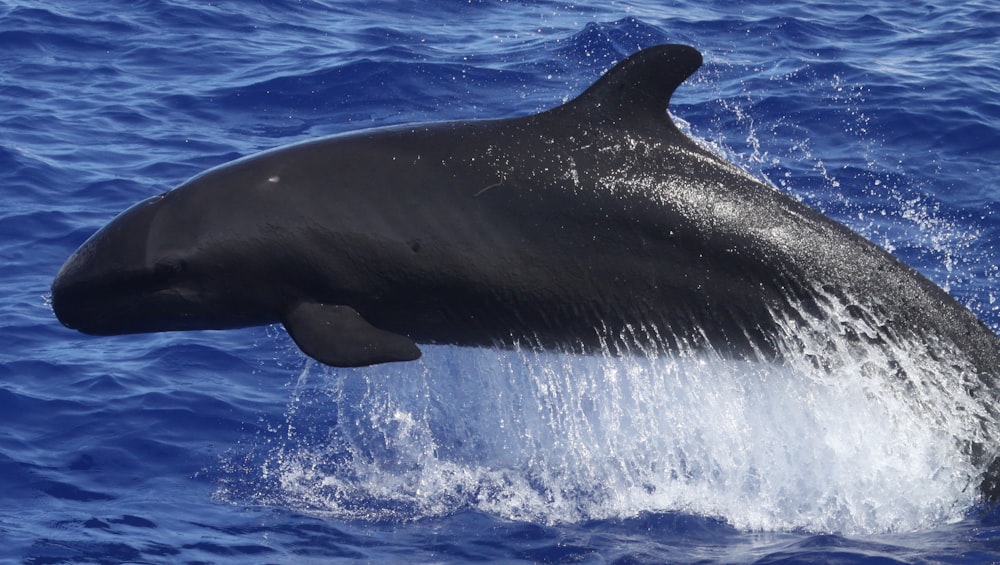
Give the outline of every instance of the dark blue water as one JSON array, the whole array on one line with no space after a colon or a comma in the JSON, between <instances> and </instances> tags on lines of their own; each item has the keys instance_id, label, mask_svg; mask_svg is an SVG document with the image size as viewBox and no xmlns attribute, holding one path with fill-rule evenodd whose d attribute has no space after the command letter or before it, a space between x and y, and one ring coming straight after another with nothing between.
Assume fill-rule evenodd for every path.
<instances>
[{"instance_id":1,"label":"dark blue water","mask_svg":"<svg viewBox=\"0 0 1000 565\"><path fill-rule=\"evenodd\" d=\"M254 2L0 2L0 309L0 560L31 563L198 562L327 562L339 558L377 561L718 562L1000 562L1000 515L979 505L945 424L864 379L815 380L778 368L659 366L520 352L431 348L417 364L336 371L308 364L280 328L102 338L85 338L58 325L46 300L50 281L69 253L118 212L207 168L255 151L320 135L403 122L514 116L549 108L580 92L614 62L642 47L665 42L692 43L705 53L706 65L674 98L672 113L695 136L743 167L875 240L941 284L994 328L1000 327L998 260L1000 185L1000 11L990 2L773 3L768 7L732 2Z\"/></svg>"}]
</instances>

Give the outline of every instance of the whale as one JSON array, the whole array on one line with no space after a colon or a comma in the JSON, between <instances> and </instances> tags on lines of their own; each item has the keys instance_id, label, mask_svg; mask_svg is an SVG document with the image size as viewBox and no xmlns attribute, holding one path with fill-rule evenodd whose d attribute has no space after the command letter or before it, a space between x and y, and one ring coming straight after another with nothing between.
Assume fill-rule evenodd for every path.
<instances>
[{"instance_id":1,"label":"whale","mask_svg":"<svg viewBox=\"0 0 1000 565\"><path fill-rule=\"evenodd\" d=\"M57 318L68 328L95 335L236 328L281 323L303 353L327 365L346 367L419 359L420 344L639 352L710 349L721 354L773 358L786 354L797 330L836 316L835 330L859 343L921 346L963 365L971 388L993 389L1000 342L989 328L942 289L886 251L837 222L743 171L684 134L669 116L669 103L676 89L702 65L700 51L686 45L658 45L624 58L578 96L555 108L523 117L404 125L351 132L280 147L215 167L168 191L135 204L98 231L65 261L51 285L51 304Z\"/></svg>"},{"instance_id":2,"label":"whale","mask_svg":"<svg viewBox=\"0 0 1000 565\"><path fill-rule=\"evenodd\" d=\"M969 413L971 437L961 447L983 473L980 489L993 503L1000 498L1000 460L995 447L999 339L982 321L934 283L871 241L734 165L679 130L669 113L674 91L702 65L702 55L690 45L658 45L626 57L575 98L549 110L515 118L410 124L345 133L276 148L209 169L175 188L134 204L92 235L66 260L51 285L51 307L62 325L92 335L226 329L281 323L304 354L328 366L353 367L417 360L425 344L648 356L705 352L748 360L806 359L822 369L837 352L855 356L862 373L871 356L879 358L888 375L915 394L936 386Z\"/></svg>"}]
</instances>

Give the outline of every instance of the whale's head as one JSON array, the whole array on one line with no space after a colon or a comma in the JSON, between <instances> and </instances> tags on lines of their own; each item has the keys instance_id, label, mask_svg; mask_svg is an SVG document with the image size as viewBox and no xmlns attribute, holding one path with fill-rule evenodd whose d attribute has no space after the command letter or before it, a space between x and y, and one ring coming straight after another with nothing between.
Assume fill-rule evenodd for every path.
<instances>
[{"instance_id":1,"label":"whale's head","mask_svg":"<svg viewBox=\"0 0 1000 565\"><path fill-rule=\"evenodd\" d=\"M143 201L126 210L87 240L62 266L51 287L51 303L55 314L65 326L87 334L104 335L182 330L223 329L271 322L276 317L259 294L267 292L267 285L247 284L254 273L247 271L249 250L233 249L226 237L225 210L213 209L200 200L197 192L178 189ZM213 226L213 217L223 218Z\"/></svg>"}]
</instances>

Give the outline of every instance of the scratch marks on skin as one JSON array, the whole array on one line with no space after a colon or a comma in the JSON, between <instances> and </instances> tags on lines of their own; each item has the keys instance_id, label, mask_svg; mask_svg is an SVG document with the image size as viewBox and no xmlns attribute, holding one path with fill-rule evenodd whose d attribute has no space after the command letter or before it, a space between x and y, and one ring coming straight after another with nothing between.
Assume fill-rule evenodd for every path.
<instances>
[{"instance_id":1,"label":"scratch marks on skin","mask_svg":"<svg viewBox=\"0 0 1000 565\"><path fill-rule=\"evenodd\" d=\"M487 186L476 192L473 196L474 198L479 196L491 189L502 185L505 179L501 179L501 181L491 184Z\"/></svg>"},{"instance_id":2,"label":"scratch marks on skin","mask_svg":"<svg viewBox=\"0 0 1000 565\"><path fill-rule=\"evenodd\" d=\"M482 188L473 194L473 198L477 198L490 190L501 186L507 183L509 177L513 172L510 158L498 147L494 145L489 145L486 150L485 155L488 166L496 171L496 174L500 176L499 180ZM474 157L471 161L475 161Z\"/></svg>"}]
</instances>

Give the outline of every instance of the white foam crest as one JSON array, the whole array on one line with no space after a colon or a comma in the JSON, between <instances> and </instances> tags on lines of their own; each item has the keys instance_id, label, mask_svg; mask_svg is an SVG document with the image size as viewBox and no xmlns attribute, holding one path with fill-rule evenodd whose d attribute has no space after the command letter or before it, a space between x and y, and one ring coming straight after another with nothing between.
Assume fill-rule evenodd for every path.
<instances>
[{"instance_id":1,"label":"white foam crest","mask_svg":"<svg viewBox=\"0 0 1000 565\"><path fill-rule=\"evenodd\" d=\"M789 325L800 336L798 361L781 364L737 361L708 354L586 355L427 346L422 362L351 370L307 367L295 389L283 435L269 445L263 468L264 478L278 485L260 501L354 520L415 519L473 508L506 518L555 523L633 516L643 512L676 511L719 517L741 529L833 531L856 535L915 530L959 519L976 501L976 470L962 451L961 442L977 437L979 407L959 394L961 377L938 372L923 359L902 353L860 349L830 327L809 330ZM914 379L899 378L900 370L913 370Z\"/></svg>"}]
</instances>

